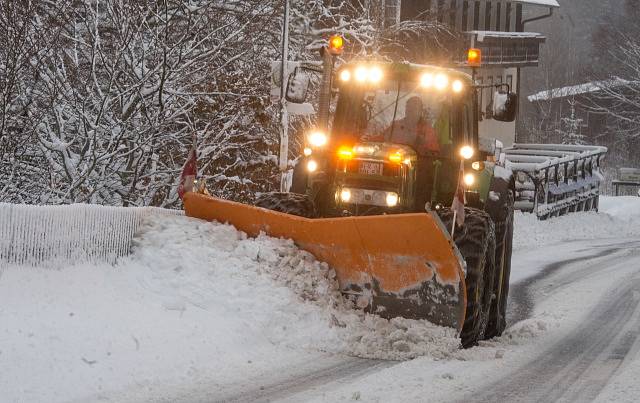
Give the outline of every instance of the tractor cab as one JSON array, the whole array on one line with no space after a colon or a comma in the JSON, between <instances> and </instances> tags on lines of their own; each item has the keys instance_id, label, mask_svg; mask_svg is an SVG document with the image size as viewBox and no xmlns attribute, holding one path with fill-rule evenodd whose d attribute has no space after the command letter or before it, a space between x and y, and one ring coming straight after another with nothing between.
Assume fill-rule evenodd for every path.
<instances>
[{"instance_id":1,"label":"tractor cab","mask_svg":"<svg viewBox=\"0 0 640 403\"><path fill-rule=\"evenodd\" d=\"M336 73L337 103L330 135L315 131L309 135L306 150L306 165L309 175L307 192L315 199L320 210L329 215L366 215L399 212L423 211L427 203L433 205L450 203L457 186L462 149L471 159L478 145L474 90L471 77L455 70L404 63L350 63L342 66Z\"/></svg>"}]
</instances>

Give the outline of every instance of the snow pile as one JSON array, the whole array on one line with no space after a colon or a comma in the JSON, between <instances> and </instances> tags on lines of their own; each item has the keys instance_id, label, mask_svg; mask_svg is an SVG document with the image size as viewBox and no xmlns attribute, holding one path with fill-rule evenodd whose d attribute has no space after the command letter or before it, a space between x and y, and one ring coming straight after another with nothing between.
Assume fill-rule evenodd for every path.
<instances>
[{"instance_id":1,"label":"snow pile","mask_svg":"<svg viewBox=\"0 0 640 403\"><path fill-rule=\"evenodd\" d=\"M523 213L515 213L514 251L534 246L538 247L564 241L611 238L636 237L640 236L640 197L626 196L628 197L600 197L600 213L592 212L574 213L540 222L533 214Z\"/></svg>"},{"instance_id":2,"label":"snow pile","mask_svg":"<svg viewBox=\"0 0 640 403\"><path fill-rule=\"evenodd\" d=\"M292 365L336 353L363 357L402 360L422 355L431 360L454 356L460 342L452 329L437 327L427 322L402 319L387 320L355 310L340 294L332 271L309 254L296 248L292 242L261 236L251 240L230 226L177 216L150 216L134 239L131 254L119 259L116 265L68 262L63 270L51 270L49 266L31 267L9 265L0 276L0 385L2 400L35 402L108 400L115 392L142 396L170 385L193 385L204 380L222 386L268 372L282 364Z\"/></svg>"},{"instance_id":3,"label":"snow pile","mask_svg":"<svg viewBox=\"0 0 640 403\"><path fill-rule=\"evenodd\" d=\"M547 332L551 325L557 325L557 322L543 315L542 318L534 318L523 320L514 324L514 325L505 330L504 334L499 339L500 341L507 344L522 344Z\"/></svg>"},{"instance_id":4,"label":"snow pile","mask_svg":"<svg viewBox=\"0 0 640 403\"><path fill-rule=\"evenodd\" d=\"M337 353L343 353L369 358L400 360L426 355L436 358L444 358L459 347L459 340L452 329L435 326L428 322L397 318L390 321L355 309L340 293L335 272L306 252L300 250L289 240L275 239L262 235L252 239L230 226L176 217L159 220L146 226L135 243L133 254L120 262L120 266L144 266L147 277L146 284L167 298L165 308L184 310L194 306L205 309L215 306L225 306L236 315L247 318L258 333L266 336L271 342L292 347L302 347Z\"/></svg>"}]
</instances>

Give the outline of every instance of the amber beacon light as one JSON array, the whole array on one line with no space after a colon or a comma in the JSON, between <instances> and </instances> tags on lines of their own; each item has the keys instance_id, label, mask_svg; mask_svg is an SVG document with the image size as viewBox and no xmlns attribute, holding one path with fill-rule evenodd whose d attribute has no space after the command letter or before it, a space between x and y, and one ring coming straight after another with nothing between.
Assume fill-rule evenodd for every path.
<instances>
[{"instance_id":1,"label":"amber beacon light","mask_svg":"<svg viewBox=\"0 0 640 403\"><path fill-rule=\"evenodd\" d=\"M482 61L482 54L480 49L474 48L472 48L468 50L467 57L467 62L469 66L480 66Z\"/></svg>"},{"instance_id":2,"label":"amber beacon light","mask_svg":"<svg viewBox=\"0 0 640 403\"><path fill-rule=\"evenodd\" d=\"M344 38L340 35L334 35L330 37L329 42L329 52L333 55L341 55L343 51L344 43Z\"/></svg>"}]
</instances>

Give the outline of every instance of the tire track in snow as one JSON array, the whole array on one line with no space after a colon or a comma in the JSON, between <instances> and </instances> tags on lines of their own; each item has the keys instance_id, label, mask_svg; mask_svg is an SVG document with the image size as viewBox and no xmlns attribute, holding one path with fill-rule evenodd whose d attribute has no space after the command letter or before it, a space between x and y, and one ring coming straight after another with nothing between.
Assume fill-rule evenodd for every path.
<instances>
[{"instance_id":1,"label":"tire track in snow","mask_svg":"<svg viewBox=\"0 0 640 403\"><path fill-rule=\"evenodd\" d=\"M526 364L512 375L488 386L479 394L475 394L461 401L487 402L504 401L542 402L555 401L581 402L595 399L615 373L638 340L640 333L638 326L640 315L640 276L635 273L619 283L607 293L588 316L588 320L567 336L544 352L536 359ZM603 256L611 255L616 251L602 251ZM561 288L568 283L561 282L553 288Z\"/></svg>"},{"instance_id":2,"label":"tire track in snow","mask_svg":"<svg viewBox=\"0 0 640 403\"><path fill-rule=\"evenodd\" d=\"M578 263L589 264L585 267L579 269L580 278L586 278L595 274L601 270L601 263L600 259L608 257L618 252L629 250L631 248L640 246L640 242L625 242L620 244L602 245L597 247L605 249L592 255L568 259L548 264L545 268L535 275L515 284L511 285L507 310L507 323L514 324L521 321L530 318L535 307L535 293L543 288L545 293L550 293L559 289L575 281L575 276L573 275L577 270L566 273L564 279L559 279L554 283L545 285L541 283L569 266Z\"/></svg>"},{"instance_id":3,"label":"tire track in snow","mask_svg":"<svg viewBox=\"0 0 640 403\"><path fill-rule=\"evenodd\" d=\"M313 392L314 388L326 387L333 384L341 384L348 383L369 374L399 364L395 361L373 360L358 358L345 358L336 363L322 366L299 375L289 376L279 379L262 380L258 379L251 383L258 384L265 383L257 389L248 390L226 396L212 398L214 402L234 403L245 402L268 402L286 399L305 392Z\"/></svg>"}]
</instances>

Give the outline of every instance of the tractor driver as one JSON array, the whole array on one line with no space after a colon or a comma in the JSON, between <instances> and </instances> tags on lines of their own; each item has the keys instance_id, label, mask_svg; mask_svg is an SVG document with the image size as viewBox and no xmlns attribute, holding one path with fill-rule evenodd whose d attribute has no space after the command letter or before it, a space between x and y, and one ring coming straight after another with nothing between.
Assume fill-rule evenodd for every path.
<instances>
[{"instance_id":1,"label":"tractor driver","mask_svg":"<svg viewBox=\"0 0 640 403\"><path fill-rule=\"evenodd\" d=\"M424 117L424 105L422 99L418 96L413 96L407 100L405 107L405 117L394 121L391 126L384 131L384 141L412 146L419 154L432 153L438 153L440 149L436 132L432 124L428 119Z\"/></svg>"}]
</instances>

